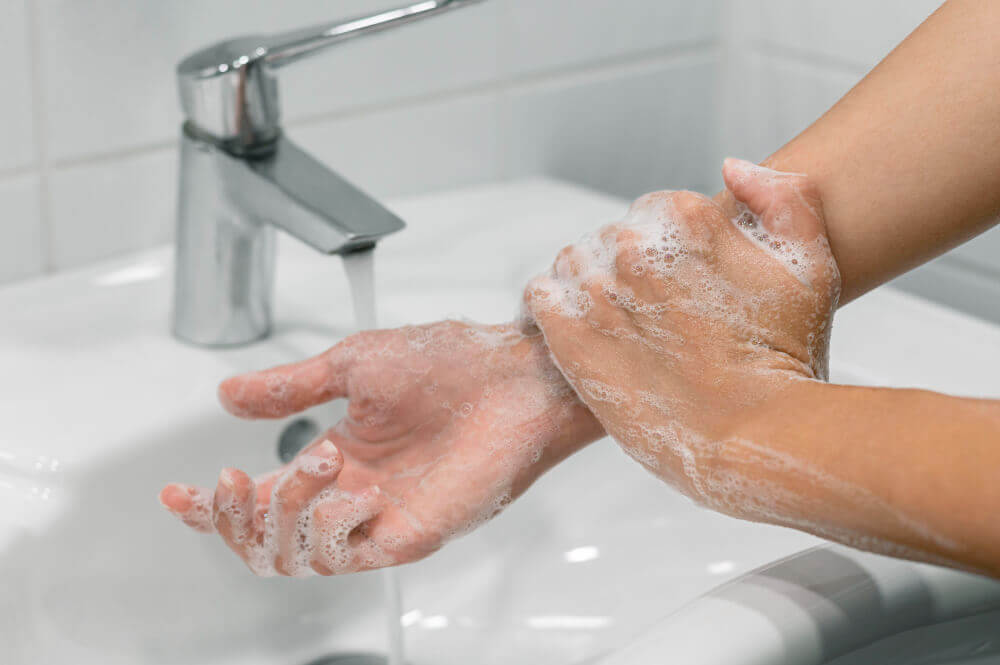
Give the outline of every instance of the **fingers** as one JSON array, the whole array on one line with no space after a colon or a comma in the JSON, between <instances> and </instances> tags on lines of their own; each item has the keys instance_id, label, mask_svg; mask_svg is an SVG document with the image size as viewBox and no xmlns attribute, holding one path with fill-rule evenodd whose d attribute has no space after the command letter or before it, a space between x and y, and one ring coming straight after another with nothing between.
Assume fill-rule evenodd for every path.
<instances>
[{"instance_id":1,"label":"fingers","mask_svg":"<svg viewBox=\"0 0 1000 665\"><path fill-rule=\"evenodd\" d=\"M347 386L347 373L355 357L356 349L350 338L321 354L300 362L236 376L223 381L218 392L220 402L231 414L244 418L281 418L333 399L346 396Z\"/></svg>"},{"instance_id":2,"label":"fingers","mask_svg":"<svg viewBox=\"0 0 1000 665\"><path fill-rule=\"evenodd\" d=\"M277 481L272 495L271 508L277 527L277 555L274 566L280 574L297 575L308 565L308 553L306 549L310 537L309 530L311 526L308 517L301 519L303 513L318 495L332 485L343 466L343 456L332 442L326 440L309 449L295 460L284 475Z\"/></svg>"},{"instance_id":3,"label":"fingers","mask_svg":"<svg viewBox=\"0 0 1000 665\"><path fill-rule=\"evenodd\" d=\"M159 496L161 504L168 510L179 518L187 525L197 531L204 533L210 533L214 531L212 519L212 503L211 492L204 488L194 487L175 483L165 486Z\"/></svg>"},{"instance_id":4,"label":"fingers","mask_svg":"<svg viewBox=\"0 0 1000 665\"><path fill-rule=\"evenodd\" d=\"M248 557L248 549L258 542L258 532L255 526L255 519L257 500L256 486L251 478L243 472L235 469L224 469L220 475L213 502L213 521L217 531L230 548L246 561Z\"/></svg>"},{"instance_id":5,"label":"fingers","mask_svg":"<svg viewBox=\"0 0 1000 665\"><path fill-rule=\"evenodd\" d=\"M825 232L821 205L818 192L806 175L780 172L742 160L730 158L724 161L723 175L726 186L737 200L745 204L751 213L759 218L765 230L784 239L796 241L812 241Z\"/></svg>"},{"instance_id":6,"label":"fingers","mask_svg":"<svg viewBox=\"0 0 1000 665\"><path fill-rule=\"evenodd\" d=\"M339 493L317 505L312 513L311 556L309 564L313 571L321 575L339 574L382 567L394 562L368 538L359 532L359 527L376 517L385 503L379 486L373 486L355 495Z\"/></svg>"},{"instance_id":7,"label":"fingers","mask_svg":"<svg viewBox=\"0 0 1000 665\"><path fill-rule=\"evenodd\" d=\"M377 516L386 502L376 485L356 494L344 492L333 485L345 462L338 449L330 441L323 441L309 448L282 472L274 472L260 477L256 483L244 472L234 469L223 469L214 496L210 490L178 484L167 485L160 493L161 503L191 527L203 532L217 531L229 547L258 575L299 576L315 572L324 575L339 574L391 565L395 562L359 528ZM273 517L269 528L262 518L268 511Z\"/></svg>"}]
</instances>

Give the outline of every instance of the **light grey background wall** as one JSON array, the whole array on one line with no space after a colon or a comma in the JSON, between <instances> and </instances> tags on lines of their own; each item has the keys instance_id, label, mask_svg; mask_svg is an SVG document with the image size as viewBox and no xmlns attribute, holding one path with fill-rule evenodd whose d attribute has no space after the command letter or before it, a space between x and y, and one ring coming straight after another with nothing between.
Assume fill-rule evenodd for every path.
<instances>
[{"instance_id":1,"label":"light grey background wall","mask_svg":"<svg viewBox=\"0 0 1000 665\"><path fill-rule=\"evenodd\" d=\"M401 196L486 181L544 173L628 197L663 186L714 191L719 185L718 164L725 153L759 159L806 127L928 14L940 0L490 0L486 3L395 32L345 45L319 59L281 73L284 107L291 136L359 185L381 197ZM383 8L393 0L203 0L0 0L0 43L5 44L4 100L0 107L0 283L8 283L170 241L172 235L178 114L171 68L182 55L209 42L241 33L278 30ZM1000 265L993 259L1000 247L997 231L902 279L901 285L1000 321Z\"/></svg>"}]
</instances>

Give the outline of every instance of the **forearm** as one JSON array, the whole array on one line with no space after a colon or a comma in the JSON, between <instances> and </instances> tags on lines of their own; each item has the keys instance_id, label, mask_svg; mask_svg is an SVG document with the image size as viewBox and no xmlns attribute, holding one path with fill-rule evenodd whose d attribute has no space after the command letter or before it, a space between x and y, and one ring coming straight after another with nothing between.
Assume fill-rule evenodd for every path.
<instances>
[{"instance_id":1,"label":"forearm","mask_svg":"<svg viewBox=\"0 0 1000 665\"><path fill-rule=\"evenodd\" d=\"M1000 462L1000 401L958 398L925 391L829 385L811 381L795 381L756 410L754 419L739 423L712 464L718 487L743 487L745 495L717 496L725 511L749 519L791 526L865 549L1000 575L1000 483L995 482Z\"/></svg>"},{"instance_id":2,"label":"forearm","mask_svg":"<svg viewBox=\"0 0 1000 665\"><path fill-rule=\"evenodd\" d=\"M807 173L818 187L824 204L829 238L843 278L842 304L972 237L997 222L1000 209L1000 49L994 36L1000 32L1000 4L992 0L950 0L902 43L825 115L763 163L777 170ZM731 198L723 192L718 198L730 204Z\"/></svg>"}]
</instances>

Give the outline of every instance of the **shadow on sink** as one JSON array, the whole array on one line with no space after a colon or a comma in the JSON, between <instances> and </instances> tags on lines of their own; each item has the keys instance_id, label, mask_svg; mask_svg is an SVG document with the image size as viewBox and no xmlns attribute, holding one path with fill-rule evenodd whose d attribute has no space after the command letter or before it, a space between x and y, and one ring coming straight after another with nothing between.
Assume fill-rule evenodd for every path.
<instances>
[{"instance_id":1,"label":"shadow on sink","mask_svg":"<svg viewBox=\"0 0 1000 665\"><path fill-rule=\"evenodd\" d=\"M255 578L218 539L191 532L160 507L156 495L165 482L177 479L211 481L205 474L228 464L260 471L275 466L274 447L282 423L248 423L207 416L138 442L122 456L106 464L68 473L53 494L60 508L39 533L23 535L0 554L0 586L12 591L0 605L4 626L0 631L0 656L9 648L13 656L0 658L5 663L73 662L78 663L295 663L331 649L371 649L383 643L380 582L372 573L337 578L302 580Z\"/></svg>"}]
</instances>

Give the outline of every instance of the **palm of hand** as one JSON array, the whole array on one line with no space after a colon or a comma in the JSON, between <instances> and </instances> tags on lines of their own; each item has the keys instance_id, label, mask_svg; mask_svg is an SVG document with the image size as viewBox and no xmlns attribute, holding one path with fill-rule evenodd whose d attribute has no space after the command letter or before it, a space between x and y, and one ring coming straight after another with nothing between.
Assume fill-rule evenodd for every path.
<instances>
[{"instance_id":1,"label":"palm of hand","mask_svg":"<svg viewBox=\"0 0 1000 665\"><path fill-rule=\"evenodd\" d=\"M480 326L451 322L425 326L364 333L351 337L321 356L305 362L231 379L220 387L220 397L229 411L244 417L281 417L338 397L348 397L348 415L286 467L253 481L240 471L224 470L212 501L209 491L169 485L162 494L163 502L190 525L205 532L215 528L257 574L333 574L403 563L424 557L448 540L487 520L524 489L553 462L552 444L579 423L597 432L599 428L549 360L539 337L526 337L511 326Z\"/></svg>"}]
</instances>

